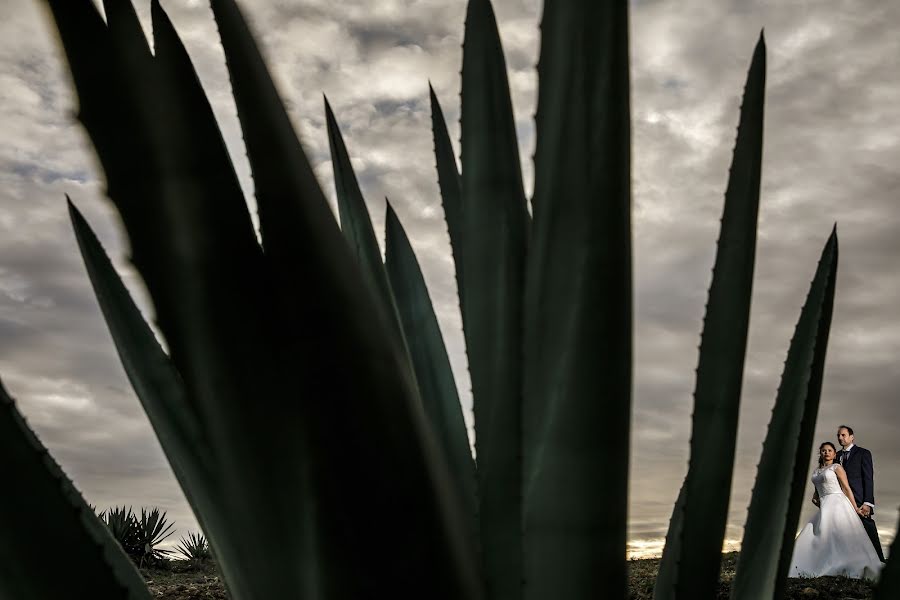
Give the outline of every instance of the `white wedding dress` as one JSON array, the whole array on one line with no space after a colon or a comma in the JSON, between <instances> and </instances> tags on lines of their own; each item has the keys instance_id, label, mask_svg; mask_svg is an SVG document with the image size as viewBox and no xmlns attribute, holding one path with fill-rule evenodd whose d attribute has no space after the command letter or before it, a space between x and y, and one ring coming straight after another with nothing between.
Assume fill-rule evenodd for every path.
<instances>
[{"instance_id":1,"label":"white wedding dress","mask_svg":"<svg viewBox=\"0 0 900 600\"><path fill-rule=\"evenodd\" d=\"M803 528L796 539L789 573L789 577L843 576L858 579L876 579L882 565L859 517L850 501L843 492L834 470L838 465L834 464L827 467L814 469L812 480L820 498L820 509Z\"/></svg>"}]
</instances>

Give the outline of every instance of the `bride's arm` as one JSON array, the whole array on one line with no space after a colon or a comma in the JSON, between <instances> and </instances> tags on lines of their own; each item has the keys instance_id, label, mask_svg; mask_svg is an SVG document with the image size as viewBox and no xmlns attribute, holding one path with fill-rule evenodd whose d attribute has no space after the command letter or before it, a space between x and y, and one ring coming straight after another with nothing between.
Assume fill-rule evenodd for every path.
<instances>
[{"instance_id":1,"label":"bride's arm","mask_svg":"<svg viewBox=\"0 0 900 600\"><path fill-rule=\"evenodd\" d=\"M842 466L838 465L834 470L843 491L850 501L854 509L857 507L853 493L849 485L846 473Z\"/></svg>"},{"instance_id":2,"label":"bride's arm","mask_svg":"<svg viewBox=\"0 0 900 600\"><path fill-rule=\"evenodd\" d=\"M820 504L820 500L819 495L817 490L814 490L814 494L812 498L812 502L817 508Z\"/></svg>"}]
</instances>

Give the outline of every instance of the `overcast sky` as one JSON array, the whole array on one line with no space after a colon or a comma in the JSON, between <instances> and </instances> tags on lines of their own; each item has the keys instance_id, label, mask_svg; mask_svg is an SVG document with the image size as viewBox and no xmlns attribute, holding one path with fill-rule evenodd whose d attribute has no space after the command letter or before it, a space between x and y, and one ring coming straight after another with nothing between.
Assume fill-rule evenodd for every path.
<instances>
[{"instance_id":1,"label":"overcast sky","mask_svg":"<svg viewBox=\"0 0 900 600\"><path fill-rule=\"evenodd\" d=\"M769 50L763 180L753 305L727 542L738 543L787 347L820 252L834 222L838 223L841 253L834 313L816 441L834 440L837 424L852 424L859 444L874 452L879 529L885 546L894 536L900 499L900 367L900 207L900 35L900 3L827 0L682 0L678 2L631 1L635 323L635 375L631 465L630 550L658 554L687 464L697 348L745 74L759 31L764 27ZM37 0L1 0L0 13L0 376L29 422L91 504L160 506L177 522L178 537L197 526L123 371L88 282L68 221L63 194L68 193L91 221L131 288L143 299L140 281L125 260L126 248L118 221L105 197L93 150L72 115L77 107L51 22ZM457 141L464 0L242 0L326 193L334 197L322 102L324 92L334 107L378 231L383 227L384 197L389 196L412 239L438 312L470 423L471 403L450 252L436 185L427 88L430 79L441 99L453 139ZM495 5L509 69L526 189L531 191L539 0L496 0ZM248 195L253 195L219 43L206 1L170 0L163 2L185 42L213 104ZM619 431L598 431L616 452L625 452ZM135 0L149 32L149 0ZM807 502L801 525L814 508Z\"/></svg>"}]
</instances>

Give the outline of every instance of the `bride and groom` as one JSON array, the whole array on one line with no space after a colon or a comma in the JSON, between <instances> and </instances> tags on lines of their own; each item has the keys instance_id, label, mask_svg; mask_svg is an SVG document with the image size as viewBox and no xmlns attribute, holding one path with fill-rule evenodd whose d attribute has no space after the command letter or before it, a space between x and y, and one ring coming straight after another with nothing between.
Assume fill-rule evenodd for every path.
<instances>
[{"instance_id":1,"label":"bride and groom","mask_svg":"<svg viewBox=\"0 0 900 600\"><path fill-rule=\"evenodd\" d=\"M874 496L872 455L869 451L854 444L853 428L843 425L838 428L838 442L843 447L839 453L831 442L824 442L819 449L819 467L814 470L812 480L816 488L812 501L820 509L804 527L796 539L789 573L790 577L842 576L853 578L876 579L884 559L874 519Z\"/></svg>"}]
</instances>

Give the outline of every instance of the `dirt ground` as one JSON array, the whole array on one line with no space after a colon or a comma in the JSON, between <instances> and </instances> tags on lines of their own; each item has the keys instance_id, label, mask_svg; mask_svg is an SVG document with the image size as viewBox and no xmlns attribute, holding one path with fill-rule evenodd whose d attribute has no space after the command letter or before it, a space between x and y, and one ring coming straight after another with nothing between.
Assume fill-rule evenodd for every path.
<instances>
[{"instance_id":1,"label":"dirt ground","mask_svg":"<svg viewBox=\"0 0 900 600\"><path fill-rule=\"evenodd\" d=\"M215 566L211 562L204 565L193 565L179 561L171 561L166 567L152 569L140 569L154 597L167 600L224 600L229 598ZM863 600L872 598L874 587L870 582L836 577L823 577L814 579L791 579L788 583L786 598L790 600ZM653 596L653 587L660 559L629 560L629 595L632 600L650 600ZM737 552L723 555L722 580L719 586L718 599L728 600L737 560Z\"/></svg>"},{"instance_id":2,"label":"dirt ground","mask_svg":"<svg viewBox=\"0 0 900 600\"><path fill-rule=\"evenodd\" d=\"M168 600L224 600L230 598L226 591L216 567L213 563L209 562L199 565L190 564L185 561L170 561L165 568L140 569L153 597Z\"/></svg>"},{"instance_id":3,"label":"dirt ground","mask_svg":"<svg viewBox=\"0 0 900 600\"><path fill-rule=\"evenodd\" d=\"M820 577L812 579L789 579L785 596L786 600L852 600L872 598L874 587L870 582L839 577ZM631 600L651 600L653 596L653 589L660 559L629 560L629 591ZM720 584L716 600L727 600L730 596L730 587L735 574L738 552L723 554Z\"/></svg>"}]
</instances>

